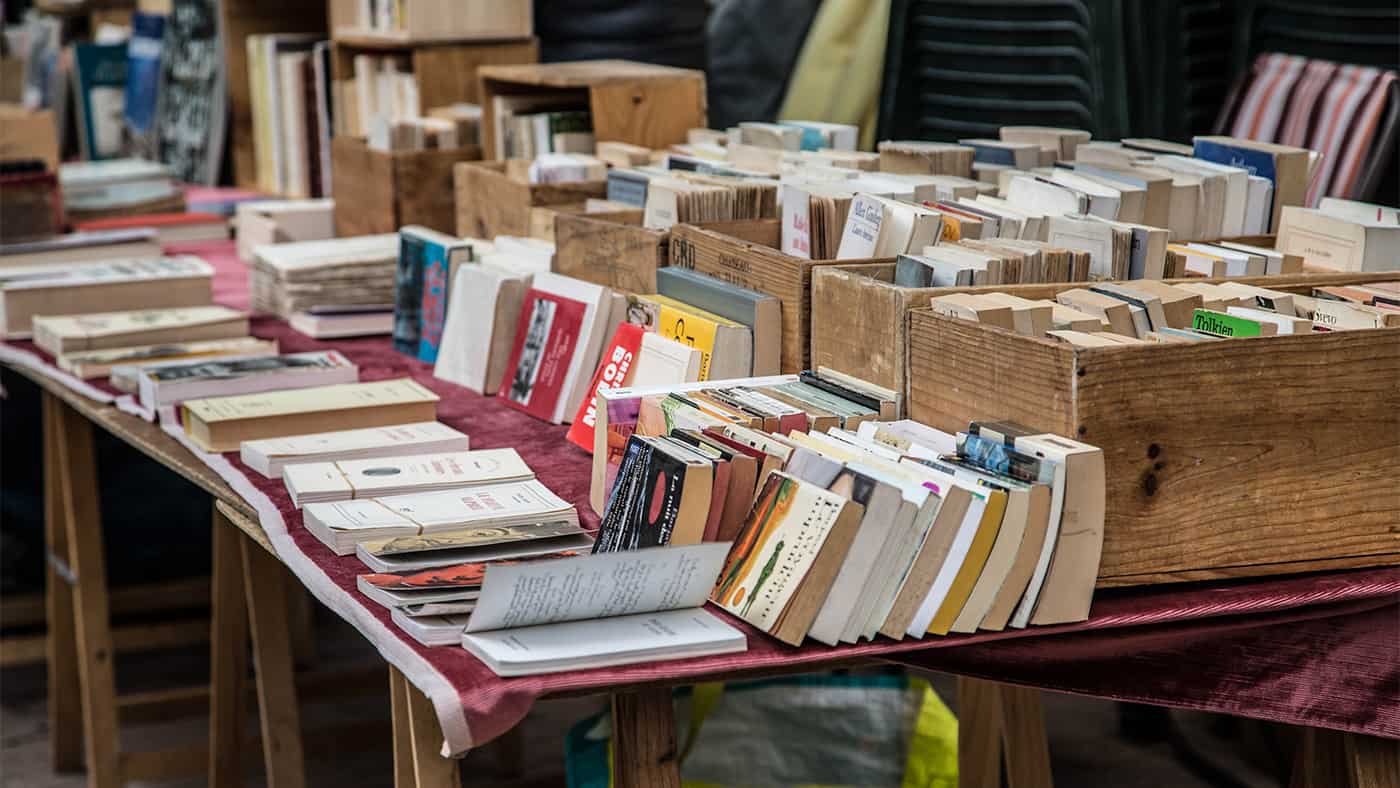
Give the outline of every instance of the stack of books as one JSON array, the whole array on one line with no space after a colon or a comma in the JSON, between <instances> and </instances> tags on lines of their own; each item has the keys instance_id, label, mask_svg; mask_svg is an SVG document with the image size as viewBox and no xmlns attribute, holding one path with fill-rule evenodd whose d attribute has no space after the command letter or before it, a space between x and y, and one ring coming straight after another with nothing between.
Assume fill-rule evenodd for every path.
<instances>
[{"instance_id":1,"label":"stack of books","mask_svg":"<svg viewBox=\"0 0 1400 788\"><path fill-rule=\"evenodd\" d=\"M535 475L512 448L411 455L394 457L300 463L284 466L283 480L294 505L299 508L307 504L364 498L394 496L414 492L427 492L533 479Z\"/></svg>"},{"instance_id":2,"label":"stack of books","mask_svg":"<svg viewBox=\"0 0 1400 788\"><path fill-rule=\"evenodd\" d=\"M65 266L48 263L0 268L0 328L6 339L30 336L34 317L49 315L77 315L115 311L209 305L212 299L212 268L201 260L188 256L136 258L81 263Z\"/></svg>"},{"instance_id":3,"label":"stack of books","mask_svg":"<svg viewBox=\"0 0 1400 788\"><path fill-rule=\"evenodd\" d=\"M1387 271L1400 270L1400 213L1396 208L1329 197L1323 198L1316 209L1294 206L1283 207L1278 233L1277 248L1283 252L1296 255L1309 265L1325 269L1347 271Z\"/></svg>"},{"instance_id":4,"label":"stack of books","mask_svg":"<svg viewBox=\"0 0 1400 788\"><path fill-rule=\"evenodd\" d=\"M333 108L329 42L320 39L319 34L267 34L247 36L246 41L254 152L259 191L299 198L329 196L331 187L330 166Z\"/></svg>"},{"instance_id":5,"label":"stack of books","mask_svg":"<svg viewBox=\"0 0 1400 788\"><path fill-rule=\"evenodd\" d=\"M283 467L296 464L334 462L452 452L465 452L470 448L468 436L440 422L428 421L387 426L378 428L343 430L305 435L242 442L240 449L240 459L243 464L266 477L281 478Z\"/></svg>"},{"instance_id":6,"label":"stack of books","mask_svg":"<svg viewBox=\"0 0 1400 788\"><path fill-rule=\"evenodd\" d=\"M377 315L380 322L373 327L380 330L365 333L386 333L395 293L395 274L399 251L399 238L395 233L326 240L262 245L253 248L254 260L250 275L250 285L253 311L296 319L300 312L311 316L347 314L363 317L367 314Z\"/></svg>"},{"instance_id":7,"label":"stack of books","mask_svg":"<svg viewBox=\"0 0 1400 788\"><path fill-rule=\"evenodd\" d=\"M118 230L80 231L37 240L0 244L0 269L54 263L67 264L104 261L116 258L158 257L161 253L161 243L155 229L131 228Z\"/></svg>"},{"instance_id":8,"label":"stack of books","mask_svg":"<svg viewBox=\"0 0 1400 788\"><path fill-rule=\"evenodd\" d=\"M69 221L75 223L107 218L180 211L185 207L184 195L177 186L171 169L164 164L138 159L110 159L101 161L72 162L59 165L58 177L63 196L65 212Z\"/></svg>"}]
</instances>

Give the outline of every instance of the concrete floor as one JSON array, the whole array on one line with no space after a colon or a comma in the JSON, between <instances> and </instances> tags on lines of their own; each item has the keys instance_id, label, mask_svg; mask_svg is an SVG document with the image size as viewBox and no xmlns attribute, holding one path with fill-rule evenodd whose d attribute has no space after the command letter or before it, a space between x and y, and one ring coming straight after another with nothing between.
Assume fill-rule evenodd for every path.
<instances>
[{"instance_id":1,"label":"concrete floor","mask_svg":"<svg viewBox=\"0 0 1400 788\"><path fill-rule=\"evenodd\" d=\"M1046 693L1045 708L1055 782L1061 788L1140 785L1191 788L1272 788L1280 783L1266 728L1199 713L1173 712L1169 717L1190 751L1207 761L1215 771L1208 777L1190 771L1167 742L1136 744L1121 737L1116 704ZM355 697L303 704L303 729L308 737L307 772L309 786L391 786L387 686L381 691L358 692ZM43 668L33 666L0 671L0 785L4 788L79 788L86 783L82 774L53 775L49 769ZM523 726L524 743L523 774L508 781L502 774L502 755L490 746L472 754L462 765L464 786L563 786L563 734L573 723L603 707L602 699L585 698L540 703ZM119 657L118 684L123 691L155 689L207 681L207 656L201 647ZM205 721L199 716L183 720L122 726L123 745L133 749L152 749L199 741L208 733ZM318 650L326 664L365 664L375 655L354 630L323 612L318 618ZM348 738L311 745L312 732L340 726L351 720L371 729L367 742ZM206 784L201 777L160 783L133 783L131 787L192 788ZM933 683L956 712L953 678L939 675ZM248 764L249 786L265 786L258 763ZM256 733L255 709L250 709L247 732Z\"/></svg>"}]
</instances>

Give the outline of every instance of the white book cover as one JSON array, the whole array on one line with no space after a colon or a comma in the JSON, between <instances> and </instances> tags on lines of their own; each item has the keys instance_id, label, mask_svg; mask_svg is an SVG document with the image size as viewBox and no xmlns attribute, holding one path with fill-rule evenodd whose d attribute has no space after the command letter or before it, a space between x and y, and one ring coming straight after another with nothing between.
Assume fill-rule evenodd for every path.
<instances>
[{"instance_id":1,"label":"white book cover","mask_svg":"<svg viewBox=\"0 0 1400 788\"><path fill-rule=\"evenodd\" d=\"M283 466L297 462L312 462L375 457L408 456L412 454L466 451L470 449L468 436L440 422L434 421L249 441L241 443L240 461L267 477L280 476Z\"/></svg>"},{"instance_id":2,"label":"white book cover","mask_svg":"<svg viewBox=\"0 0 1400 788\"><path fill-rule=\"evenodd\" d=\"M512 448L497 449L287 465L283 472L283 478L295 502L314 498L321 501L373 497L390 492L470 486L533 479L534 473Z\"/></svg>"},{"instance_id":3,"label":"white book cover","mask_svg":"<svg viewBox=\"0 0 1400 788\"><path fill-rule=\"evenodd\" d=\"M459 643L468 618L466 615L411 616L403 608L395 608L391 614L391 618L396 625L422 645L429 646L455 645Z\"/></svg>"},{"instance_id":4,"label":"white book cover","mask_svg":"<svg viewBox=\"0 0 1400 788\"><path fill-rule=\"evenodd\" d=\"M1273 183L1270 179L1250 174L1248 181L1246 209L1242 235L1261 235L1267 233L1272 210Z\"/></svg>"},{"instance_id":5,"label":"white book cover","mask_svg":"<svg viewBox=\"0 0 1400 788\"><path fill-rule=\"evenodd\" d=\"M1087 199L1082 195L1060 185L1025 176L1016 176L1011 179L1005 198L1010 206L1031 215L1053 216L1084 213L1088 208Z\"/></svg>"},{"instance_id":6,"label":"white book cover","mask_svg":"<svg viewBox=\"0 0 1400 788\"><path fill-rule=\"evenodd\" d=\"M45 265L35 266L17 266L0 269L0 291L73 287L171 279L212 278L214 269L202 260L188 255L148 258L130 258L66 266Z\"/></svg>"},{"instance_id":7,"label":"white book cover","mask_svg":"<svg viewBox=\"0 0 1400 788\"><path fill-rule=\"evenodd\" d=\"M405 528L416 534L517 521L544 519L572 512L573 507L536 480L464 489L308 504L305 508L307 518L314 517L331 531L364 531L385 528Z\"/></svg>"},{"instance_id":8,"label":"white book cover","mask_svg":"<svg viewBox=\"0 0 1400 788\"><path fill-rule=\"evenodd\" d=\"M488 263L461 266L454 277L452 292L448 300L448 312L434 372L435 377L455 383L479 394L494 395L513 343L500 341L508 334L513 338L523 296L533 281L529 272L517 272Z\"/></svg>"},{"instance_id":9,"label":"white book cover","mask_svg":"<svg viewBox=\"0 0 1400 788\"><path fill-rule=\"evenodd\" d=\"M643 333L640 352L634 364L628 386L642 387L698 382L703 353L700 349L689 346L656 333Z\"/></svg>"},{"instance_id":10,"label":"white book cover","mask_svg":"<svg viewBox=\"0 0 1400 788\"><path fill-rule=\"evenodd\" d=\"M880 239L885 213L884 201L872 195L861 193L852 199L837 253L837 259L861 259L873 257Z\"/></svg>"}]
</instances>

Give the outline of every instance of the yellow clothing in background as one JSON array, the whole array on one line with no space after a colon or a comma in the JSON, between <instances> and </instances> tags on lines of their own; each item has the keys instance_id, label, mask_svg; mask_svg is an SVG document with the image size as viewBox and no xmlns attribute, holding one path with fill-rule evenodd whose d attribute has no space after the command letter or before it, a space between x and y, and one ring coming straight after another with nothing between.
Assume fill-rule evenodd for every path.
<instances>
[{"instance_id":1,"label":"yellow clothing in background","mask_svg":"<svg viewBox=\"0 0 1400 788\"><path fill-rule=\"evenodd\" d=\"M803 45L778 118L784 120L805 120L858 124L861 130L859 147L864 151L873 149L884 63L891 0L824 0Z\"/></svg>"}]
</instances>

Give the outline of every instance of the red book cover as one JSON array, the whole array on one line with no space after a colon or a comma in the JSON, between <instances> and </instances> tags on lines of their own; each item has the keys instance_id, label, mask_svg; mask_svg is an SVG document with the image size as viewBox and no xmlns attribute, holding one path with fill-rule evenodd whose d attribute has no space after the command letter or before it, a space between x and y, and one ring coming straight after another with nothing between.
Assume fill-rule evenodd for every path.
<instances>
[{"instance_id":1,"label":"red book cover","mask_svg":"<svg viewBox=\"0 0 1400 788\"><path fill-rule=\"evenodd\" d=\"M163 213L101 219L84 222L75 225L75 229L81 231L93 231L149 227L178 226L202 224L227 224L227 218L211 213L187 212Z\"/></svg>"},{"instance_id":2,"label":"red book cover","mask_svg":"<svg viewBox=\"0 0 1400 788\"><path fill-rule=\"evenodd\" d=\"M603 355L586 396L573 420L567 439L591 454L593 450L596 421L596 395L599 391L627 386L630 382L633 363L638 354L645 329L641 326L625 322L619 324L608 349Z\"/></svg>"},{"instance_id":3,"label":"red book cover","mask_svg":"<svg viewBox=\"0 0 1400 788\"><path fill-rule=\"evenodd\" d=\"M518 322L515 342L498 395L510 406L541 419L555 423L561 420L555 411L566 386L569 368L579 337L586 310L585 303L531 288L526 294Z\"/></svg>"}]
</instances>

